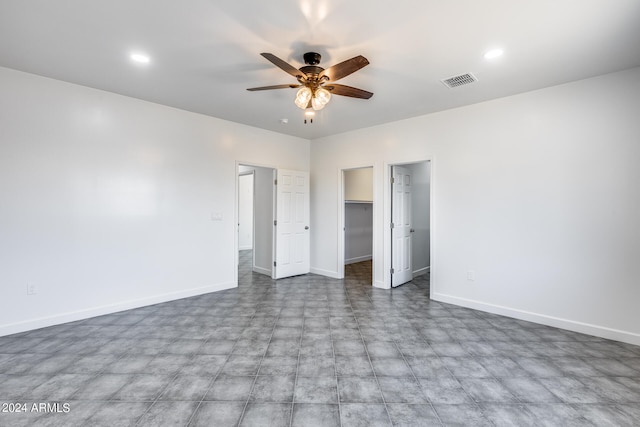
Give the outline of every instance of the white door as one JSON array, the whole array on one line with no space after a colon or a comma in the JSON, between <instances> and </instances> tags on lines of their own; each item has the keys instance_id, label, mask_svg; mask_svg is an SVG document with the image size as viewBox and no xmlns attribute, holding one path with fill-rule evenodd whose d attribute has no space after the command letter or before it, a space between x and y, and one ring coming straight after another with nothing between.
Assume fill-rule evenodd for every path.
<instances>
[{"instance_id":1,"label":"white door","mask_svg":"<svg viewBox=\"0 0 640 427\"><path fill-rule=\"evenodd\" d=\"M406 168L399 166L392 166L392 223L391 227L392 241L392 287L398 286L412 280L412 243L411 238L412 234L411 201L411 189L412 181L410 171Z\"/></svg>"},{"instance_id":2,"label":"white door","mask_svg":"<svg viewBox=\"0 0 640 427\"><path fill-rule=\"evenodd\" d=\"M309 204L309 172L283 170L279 169L277 173L276 198L275 249L274 279L309 273L310 269Z\"/></svg>"}]
</instances>

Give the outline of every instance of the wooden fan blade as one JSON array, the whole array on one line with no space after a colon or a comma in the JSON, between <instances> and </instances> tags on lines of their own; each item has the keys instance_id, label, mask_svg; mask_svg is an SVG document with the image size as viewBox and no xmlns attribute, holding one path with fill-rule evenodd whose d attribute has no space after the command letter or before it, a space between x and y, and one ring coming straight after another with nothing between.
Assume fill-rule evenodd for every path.
<instances>
[{"instance_id":1,"label":"wooden fan blade","mask_svg":"<svg viewBox=\"0 0 640 427\"><path fill-rule=\"evenodd\" d=\"M262 56L271 62L275 65L289 74L297 78L301 77L304 78L304 73L294 67L283 60L270 53L261 53Z\"/></svg>"},{"instance_id":2,"label":"wooden fan blade","mask_svg":"<svg viewBox=\"0 0 640 427\"><path fill-rule=\"evenodd\" d=\"M342 78L347 76L369 64L369 62L366 58L361 55L350 59L335 65L326 69L319 74L320 79L325 76L328 77L330 82L336 81Z\"/></svg>"},{"instance_id":3,"label":"wooden fan blade","mask_svg":"<svg viewBox=\"0 0 640 427\"><path fill-rule=\"evenodd\" d=\"M330 92L331 94L345 96L364 99L368 99L372 97L374 93L360 89L344 85L338 84L331 84L329 85L323 85L322 87Z\"/></svg>"},{"instance_id":4,"label":"wooden fan blade","mask_svg":"<svg viewBox=\"0 0 640 427\"><path fill-rule=\"evenodd\" d=\"M254 91L269 90L276 89L293 88L297 88L301 86L302 85L290 84L283 84L279 85L276 85L260 87L250 88L246 89L249 91Z\"/></svg>"}]
</instances>

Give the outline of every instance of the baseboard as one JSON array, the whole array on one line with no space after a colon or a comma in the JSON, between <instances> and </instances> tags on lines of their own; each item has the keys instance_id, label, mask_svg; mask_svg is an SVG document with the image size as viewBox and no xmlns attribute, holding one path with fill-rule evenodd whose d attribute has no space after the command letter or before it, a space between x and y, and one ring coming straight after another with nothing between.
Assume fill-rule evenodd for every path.
<instances>
[{"instance_id":1,"label":"baseboard","mask_svg":"<svg viewBox=\"0 0 640 427\"><path fill-rule=\"evenodd\" d=\"M427 273L428 271L429 273L430 267L429 266L413 271L413 276L419 276Z\"/></svg>"},{"instance_id":2,"label":"baseboard","mask_svg":"<svg viewBox=\"0 0 640 427\"><path fill-rule=\"evenodd\" d=\"M237 287L237 283L227 282L213 285L175 292L168 293L150 297L127 301L70 312L4 325L0 325L0 336L8 335L61 324L118 312L176 300L209 293Z\"/></svg>"},{"instance_id":3,"label":"baseboard","mask_svg":"<svg viewBox=\"0 0 640 427\"><path fill-rule=\"evenodd\" d=\"M341 279L341 277L339 277L338 273L334 271L330 271L317 268L311 268L310 271L311 273L328 277L336 279Z\"/></svg>"},{"instance_id":4,"label":"baseboard","mask_svg":"<svg viewBox=\"0 0 640 427\"><path fill-rule=\"evenodd\" d=\"M269 269L264 268L253 265L253 271L260 274L266 275L270 277L272 276L272 271Z\"/></svg>"},{"instance_id":5,"label":"baseboard","mask_svg":"<svg viewBox=\"0 0 640 427\"><path fill-rule=\"evenodd\" d=\"M356 257L348 259L345 259L345 265L361 262L366 261L372 260L372 255L366 255L364 256Z\"/></svg>"},{"instance_id":6,"label":"baseboard","mask_svg":"<svg viewBox=\"0 0 640 427\"><path fill-rule=\"evenodd\" d=\"M438 301L465 307L527 321L590 335L623 342L636 345L640 345L640 334L605 327L541 314L516 309L453 296L439 293L431 293L431 299Z\"/></svg>"},{"instance_id":7,"label":"baseboard","mask_svg":"<svg viewBox=\"0 0 640 427\"><path fill-rule=\"evenodd\" d=\"M374 281L373 284L374 287L382 289L390 289L390 286L383 281Z\"/></svg>"}]
</instances>

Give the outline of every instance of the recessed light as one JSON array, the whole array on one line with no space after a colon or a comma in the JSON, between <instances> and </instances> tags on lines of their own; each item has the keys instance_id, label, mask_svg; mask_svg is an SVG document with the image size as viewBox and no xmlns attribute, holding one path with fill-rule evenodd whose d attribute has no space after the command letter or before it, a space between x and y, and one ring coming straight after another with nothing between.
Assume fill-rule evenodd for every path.
<instances>
[{"instance_id":1,"label":"recessed light","mask_svg":"<svg viewBox=\"0 0 640 427\"><path fill-rule=\"evenodd\" d=\"M132 53L130 56L131 60L137 63L144 64L148 64L150 61L150 57L144 54L140 53Z\"/></svg>"},{"instance_id":2,"label":"recessed light","mask_svg":"<svg viewBox=\"0 0 640 427\"><path fill-rule=\"evenodd\" d=\"M504 53L502 49L495 49L487 51L484 55L484 58L487 59L493 59L499 57Z\"/></svg>"},{"instance_id":3,"label":"recessed light","mask_svg":"<svg viewBox=\"0 0 640 427\"><path fill-rule=\"evenodd\" d=\"M280 118L280 123L283 124L288 124L288 118L282 118L281 120Z\"/></svg>"}]
</instances>

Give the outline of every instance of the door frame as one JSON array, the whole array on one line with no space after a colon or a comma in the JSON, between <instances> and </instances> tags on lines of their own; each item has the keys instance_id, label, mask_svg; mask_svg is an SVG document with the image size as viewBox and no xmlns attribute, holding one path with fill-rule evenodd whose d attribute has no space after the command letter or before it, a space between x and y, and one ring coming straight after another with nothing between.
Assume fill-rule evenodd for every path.
<instances>
[{"instance_id":1,"label":"door frame","mask_svg":"<svg viewBox=\"0 0 640 427\"><path fill-rule=\"evenodd\" d=\"M277 167L272 165L255 163L250 161L242 161L236 160L234 170L234 181L235 185L234 194L234 234L233 254L234 266L234 281L236 288L238 285L238 280L239 256L238 258L239 248L238 224L239 218L239 179L240 175L239 168L241 166L256 167L272 169L274 174L276 173ZM273 203L272 222L275 218L275 205L276 189L274 184L273 187L272 193ZM255 240L255 173L254 176L254 233L253 239L254 252L256 247ZM275 235L273 233L271 245L272 249L272 263L275 259ZM272 271L271 277L273 278L275 272L272 267L271 273ZM255 267L255 255L254 253L253 263Z\"/></svg>"},{"instance_id":2,"label":"door frame","mask_svg":"<svg viewBox=\"0 0 640 427\"><path fill-rule=\"evenodd\" d=\"M373 218L372 255L372 272L371 276L372 284L374 283L376 259L376 220L377 216L376 211L376 184L375 186L376 168L374 164L367 164L366 165L347 167L338 169L338 213L337 217L338 221L338 234L337 263L337 279L344 279L345 275L345 267L344 263L345 251L345 177L344 172L357 169L372 168L372 206L371 206Z\"/></svg>"},{"instance_id":3,"label":"door frame","mask_svg":"<svg viewBox=\"0 0 640 427\"><path fill-rule=\"evenodd\" d=\"M434 206L435 194L435 162L433 156L428 156L420 159L412 159L404 161L385 161L383 168L383 201L382 224L383 258L382 262L383 268L383 279L381 288L388 289L392 289L391 282L391 269L392 261L391 254L392 238L390 224L391 224L392 194L391 187L392 167L430 162L429 193L429 214L430 232L429 243L430 253L429 257L430 285L430 296L435 293L437 276L435 271L436 243L436 218ZM374 252L374 258L378 255ZM375 229L374 231L374 242L375 240Z\"/></svg>"}]
</instances>

